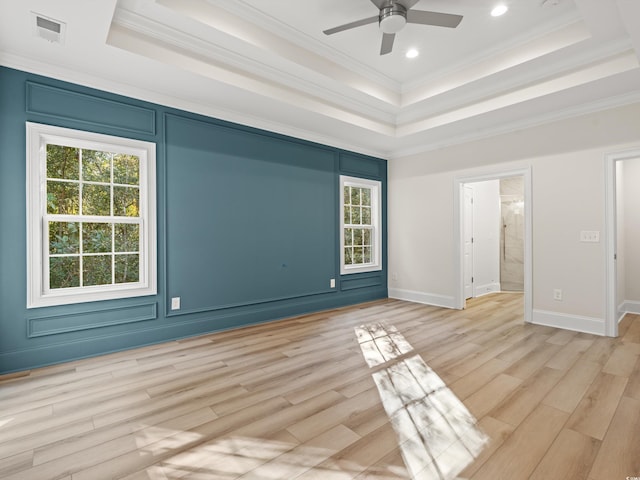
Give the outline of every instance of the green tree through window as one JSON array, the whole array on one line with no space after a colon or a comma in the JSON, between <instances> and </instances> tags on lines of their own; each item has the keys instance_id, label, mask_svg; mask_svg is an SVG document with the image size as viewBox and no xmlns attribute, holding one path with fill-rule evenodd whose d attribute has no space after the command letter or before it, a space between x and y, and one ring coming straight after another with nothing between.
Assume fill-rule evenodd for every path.
<instances>
[{"instance_id":1,"label":"green tree through window","mask_svg":"<svg viewBox=\"0 0 640 480\"><path fill-rule=\"evenodd\" d=\"M135 282L139 281L139 224L129 219L139 219L139 157L52 144L48 144L46 151L47 191L47 217L49 228L49 288L53 289ZM78 217L71 222L69 216Z\"/></svg>"}]
</instances>

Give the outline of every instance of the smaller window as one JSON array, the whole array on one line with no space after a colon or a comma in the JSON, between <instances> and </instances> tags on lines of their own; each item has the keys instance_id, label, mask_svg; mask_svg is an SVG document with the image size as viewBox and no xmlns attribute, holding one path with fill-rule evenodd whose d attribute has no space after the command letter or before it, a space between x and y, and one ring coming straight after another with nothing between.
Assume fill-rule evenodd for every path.
<instances>
[{"instance_id":1,"label":"smaller window","mask_svg":"<svg viewBox=\"0 0 640 480\"><path fill-rule=\"evenodd\" d=\"M341 251L341 274L382 270L381 254L382 250L381 219L381 182L354 177L340 176L341 233L340 243Z\"/></svg>"}]
</instances>

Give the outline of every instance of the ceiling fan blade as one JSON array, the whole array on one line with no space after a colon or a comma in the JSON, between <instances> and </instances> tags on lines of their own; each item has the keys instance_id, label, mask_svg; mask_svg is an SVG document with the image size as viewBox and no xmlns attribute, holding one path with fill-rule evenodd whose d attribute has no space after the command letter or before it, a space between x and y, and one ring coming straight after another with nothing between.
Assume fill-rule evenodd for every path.
<instances>
[{"instance_id":1,"label":"ceiling fan blade","mask_svg":"<svg viewBox=\"0 0 640 480\"><path fill-rule=\"evenodd\" d=\"M450 14L437 12L409 10L407 13L407 23L437 26L453 28L457 27L461 21L463 17L459 15Z\"/></svg>"},{"instance_id":2,"label":"ceiling fan blade","mask_svg":"<svg viewBox=\"0 0 640 480\"><path fill-rule=\"evenodd\" d=\"M383 36L381 46L380 55L384 55L389 53L392 51L393 45L395 38L395 34L390 34L384 33Z\"/></svg>"},{"instance_id":3,"label":"ceiling fan blade","mask_svg":"<svg viewBox=\"0 0 640 480\"><path fill-rule=\"evenodd\" d=\"M347 30L358 27L378 22L379 19L378 16L374 16L349 23L323 31L324 35L330 35Z\"/></svg>"}]
</instances>

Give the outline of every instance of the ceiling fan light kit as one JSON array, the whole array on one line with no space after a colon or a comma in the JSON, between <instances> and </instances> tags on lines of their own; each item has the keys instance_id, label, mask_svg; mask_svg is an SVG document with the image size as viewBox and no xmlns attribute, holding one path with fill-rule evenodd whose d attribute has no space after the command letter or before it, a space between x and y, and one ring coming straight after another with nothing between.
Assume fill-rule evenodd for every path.
<instances>
[{"instance_id":1,"label":"ceiling fan light kit","mask_svg":"<svg viewBox=\"0 0 640 480\"><path fill-rule=\"evenodd\" d=\"M400 32L407 23L454 28L458 26L463 17L458 15L436 12L410 10L419 0L370 0L379 10L378 16L370 17L325 30L325 35L330 35L354 28L378 22L379 27L383 34L381 46L380 55L385 55L392 51L396 33Z\"/></svg>"},{"instance_id":2,"label":"ceiling fan light kit","mask_svg":"<svg viewBox=\"0 0 640 480\"><path fill-rule=\"evenodd\" d=\"M381 9L379 16L379 27L382 32L388 34L394 34L403 29L407 22L407 10L400 2Z\"/></svg>"}]
</instances>

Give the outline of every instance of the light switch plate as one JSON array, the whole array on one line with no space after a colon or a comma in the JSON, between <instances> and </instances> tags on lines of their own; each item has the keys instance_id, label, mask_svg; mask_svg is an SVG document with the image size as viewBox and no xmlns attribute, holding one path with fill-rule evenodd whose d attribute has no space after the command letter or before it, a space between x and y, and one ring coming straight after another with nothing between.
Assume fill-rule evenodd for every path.
<instances>
[{"instance_id":1,"label":"light switch plate","mask_svg":"<svg viewBox=\"0 0 640 480\"><path fill-rule=\"evenodd\" d=\"M595 243L599 243L599 236L600 232L598 231L581 231L580 234L580 242Z\"/></svg>"}]
</instances>

